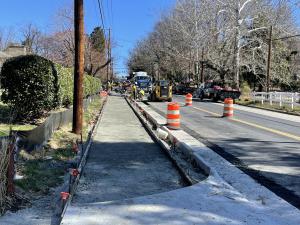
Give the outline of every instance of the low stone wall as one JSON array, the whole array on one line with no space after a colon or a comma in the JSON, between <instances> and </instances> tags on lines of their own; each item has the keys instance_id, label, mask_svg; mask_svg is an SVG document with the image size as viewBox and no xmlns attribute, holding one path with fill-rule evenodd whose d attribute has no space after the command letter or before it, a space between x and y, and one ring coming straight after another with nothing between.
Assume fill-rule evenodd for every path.
<instances>
[{"instance_id":1,"label":"low stone wall","mask_svg":"<svg viewBox=\"0 0 300 225\"><path fill-rule=\"evenodd\" d=\"M37 150L42 148L45 144L51 137L54 131L72 122L73 116L73 110L71 107L70 109L60 112L55 112L51 113L44 123L37 127L32 130L26 131L16 131L16 134L18 138L18 147L27 151ZM84 100L84 109L86 110L89 104L90 103L97 97L95 96L88 97L90 98Z\"/></svg>"}]
</instances>

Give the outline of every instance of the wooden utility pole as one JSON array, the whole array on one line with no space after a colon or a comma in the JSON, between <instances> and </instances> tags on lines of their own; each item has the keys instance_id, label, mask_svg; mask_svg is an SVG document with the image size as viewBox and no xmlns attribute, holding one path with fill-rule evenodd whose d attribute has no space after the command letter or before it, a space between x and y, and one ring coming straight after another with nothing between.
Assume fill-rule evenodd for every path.
<instances>
[{"instance_id":1,"label":"wooden utility pole","mask_svg":"<svg viewBox=\"0 0 300 225\"><path fill-rule=\"evenodd\" d=\"M13 179L15 174L14 157L14 141L10 141L7 151L8 159L7 177L7 192L10 196L11 195L15 193L15 188L14 181ZM12 137L11 132L10 133L10 137Z\"/></svg>"},{"instance_id":2,"label":"wooden utility pole","mask_svg":"<svg viewBox=\"0 0 300 225\"><path fill-rule=\"evenodd\" d=\"M74 85L73 116L73 122L72 131L76 134L81 134L82 130L83 112L83 85L84 63L84 19L83 4L83 0L75 0L74 5L74 16L75 22L74 20L75 36L75 56L74 79Z\"/></svg>"},{"instance_id":3,"label":"wooden utility pole","mask_svg":"<svg viewBox=\"0 0 300 225\"><path fill-rule=\"evenodd\" d=\"M201 79L201 83L204 83L204 50L202 47L202 52L201 67L201 71L200 75Z\"/></svg>"},{"instance_id":4,"label":"wooden utility pole","mask_svg":"<svg viewBox=\"0 0 300 225\"><path fill-rule=\"evenodd\" d=\"M110 49L111 41L110 39L111 39L110 35L111 37L110 27L108 30L108 35L107 50L107 56L108 60L111 60ZM111 61L107 64L107 92L109 89L109 77L110 69Z\"/></svg>"},{"instance_id":5,"label":"wooden utility pole","mask_svg":"<svg viewBox=\"0 0 300 225\"><path fill-rule=\"evenodd\" d=\"M271 91L270 90L270 71L271 61L272 45L272 26L270 26L269 36L268 43L268 51L267 66L267 92Z\"/></svg>"},{"instance_id":6,"label":"wooden utility pole","mask_svg":"<svg viewBox=\"0 0 300 225\"><path fill-rule=\"evenodd\" d=\"M112 48L111 39L111 35L110 37L110 55L111 63L110 61L111 67L110 65L111 75L111 79L113 79L114 71L113 66L114 64L112 56Z\"/></svg>"}]
</instances>

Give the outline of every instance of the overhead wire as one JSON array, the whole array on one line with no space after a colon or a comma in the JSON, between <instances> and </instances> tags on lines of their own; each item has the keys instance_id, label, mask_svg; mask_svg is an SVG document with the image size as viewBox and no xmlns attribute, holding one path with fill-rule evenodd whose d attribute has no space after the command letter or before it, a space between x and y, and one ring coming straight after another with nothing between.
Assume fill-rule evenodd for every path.
<instances>
[{"instance_id":1,"label":"overhead wire","mask_svg":"<svg viewBox=\"0 0 300 225\"><path fill-rule=\"evenodd\" d=\"M100 13L100 17L103 31L104 29L105 31L105 27L104 18L103 9L102 0L97 0L98 4L99 11Z\"/></svg>"}]
</instances>

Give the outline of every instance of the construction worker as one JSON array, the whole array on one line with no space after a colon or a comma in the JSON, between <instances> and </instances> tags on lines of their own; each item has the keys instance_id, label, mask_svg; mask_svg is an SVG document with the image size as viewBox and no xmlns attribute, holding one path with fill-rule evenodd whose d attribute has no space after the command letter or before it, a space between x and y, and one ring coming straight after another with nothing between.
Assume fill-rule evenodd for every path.
<instances>
[{"instance_id":1,"label":"construction worker","mask_svg":"<svg viewBox=\"0 0 300 225\"><path fill-rule=\"evenodd\" d=\"M140 101L142 101L144 97L145 93L146 92L142 89L141 89L138 94L139 94L138 97Z\"/></svg>"},{"instance_id":2,"label":"construction worker","mask_svg":"<svg viewBox=\"0 0 300 225\"><path fill-rule=\"evenodd\" d=\"M108 91L107 89L108 93L111 89L112 85L110 81L108 81L108 86L107 84L108 88L107 86Z\"/></svg>"},{"instance_id":3,"label":"construction worker","mask_svg":"<svg viewBox=\"0 0 300 225\"><path fill-rule=\"evenodd\" d=\"M132 87L132 92L134 100L136 100L137 88L136 83L134 83Z\"/></svg>"}]
</instances>

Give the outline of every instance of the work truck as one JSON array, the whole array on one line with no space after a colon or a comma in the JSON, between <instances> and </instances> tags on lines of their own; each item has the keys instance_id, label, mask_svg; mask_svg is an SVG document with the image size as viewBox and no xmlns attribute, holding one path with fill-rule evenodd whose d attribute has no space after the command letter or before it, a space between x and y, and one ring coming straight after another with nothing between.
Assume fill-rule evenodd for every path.
<instances>
[{"instance_id":1,"label":"work truck","mask_svg":"<svg viewBox=\"0 0 300 225\"><path fill-rule=\"evenodd\" d=\"M152 87L152 81L151 77L145 72L141 71L140 72L136 72L134 77L131 80L132 83L136 84L137 88L146 92L147 92L151 91Z\"/></svg>"},{"instance_id":2,"label":"work truck","mask_svg":"<svg viewBox=\"0 0 300 225\"><path fill-rule=\"evenodd\" d=\"M234 89L227 85L225 85L220 81L213 81L211 80L204 83L203 83L194 91L193 96L195 98L199 98L200 100L207 99L211 99L211 100L216 102L220 100L223 101L227 98L231 98L234 100L239 98L241 94L240 90L238 89Z\"/></svg>"}]
</instances>

